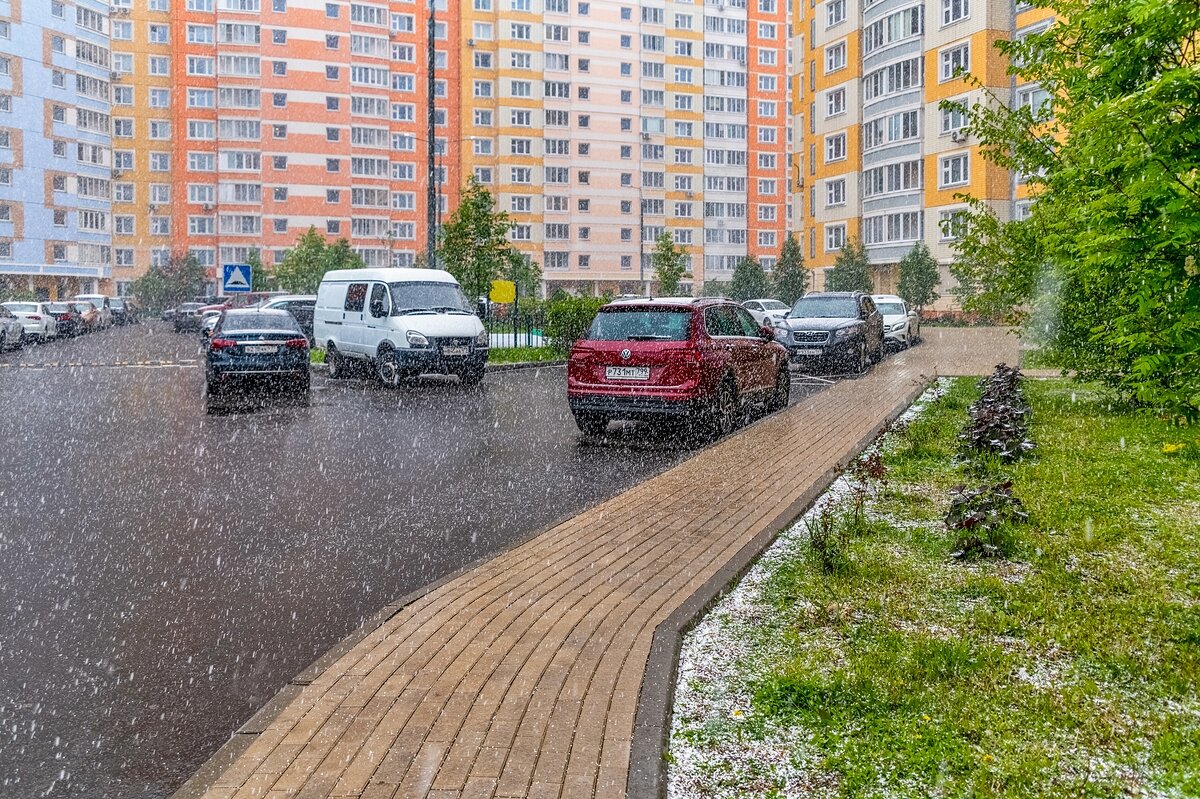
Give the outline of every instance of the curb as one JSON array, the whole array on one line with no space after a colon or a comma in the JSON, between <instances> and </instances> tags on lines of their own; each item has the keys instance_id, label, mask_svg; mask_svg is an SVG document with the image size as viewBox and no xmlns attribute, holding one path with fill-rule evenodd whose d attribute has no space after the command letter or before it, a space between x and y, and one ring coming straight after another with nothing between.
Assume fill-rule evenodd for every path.
<instances>
[{"instance_id":1,"label":"curb","mask_svg":"<svg viewBox=\"0 0 1200 799\"><path fill-rule=\"evenodd\" d=\"M627 799L661 799L666 796L666 755L682 637L747 571L784 528L800 516L825 492L845 466L884 432L921 394L937 376L918 384L866 435L849 450L849 454L814 483L811 489L777 514L763 532L750 541L723 566L698 590L686 599L654 632L640 690L631 744L626 793Z\"/></svg>"},{"instance_id":2,"label":"curb","mask_svg":"<svg viewBox=\"0 0 1200 799\"><path fill-rule=\"evenodd\" d=\"M486 364L486 372L491 373L495 373L528 369L533 369L543 367L559 367L567 365L567 360L563 359L549 361L512 363L504 364ZM310 363L310 369L319 372L327 371L327 364L323 363Z\"/></svg>"}]
</instances>

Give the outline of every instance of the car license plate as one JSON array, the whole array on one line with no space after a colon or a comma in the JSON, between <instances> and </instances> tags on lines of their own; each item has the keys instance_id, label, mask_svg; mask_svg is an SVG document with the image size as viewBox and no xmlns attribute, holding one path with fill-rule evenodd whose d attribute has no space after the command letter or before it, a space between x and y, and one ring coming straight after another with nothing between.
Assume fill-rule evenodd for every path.
<instances>
[{"instance_id":1,"label":"car license plate","mask_svg":"<svg viewBox=\"0 0 1200 799\"><path fill-rule=\"evenodd\" d=\"M650 371L649 367L607 366L605 372L607 379L624 380L648 380L650 375Z\"/></svg>"},{"instance_id":2,"label":"car license plate","mask_svg":"<svg viewBox=\"0 0 1200 799\"><path fill-rule=\"evenodd\" d=\"M243 347L245 353L252 354L275 354L278 350L278 346L252 345L247 345Z\"/></svg>"},{"instance_id":3,"label":"car license plate","mask_svg":"<svg viewBox=\"0 0 1200 799\"><path fill-rule=\"evenodd\" d=\"M819 349L796 349L796 355L801 356L820 356L823 354L823 350Z\"/></svg>"},{"instance_id":4,"label":"car license plate","mask_svg":"<svg viewBox=\"0 0 1200 799\"><path fill-rule=\"evenodd\" d=\"M442 347L442 354L445 356L465 356L469 354L469 347Z\"/></svg>"}]
</instances>

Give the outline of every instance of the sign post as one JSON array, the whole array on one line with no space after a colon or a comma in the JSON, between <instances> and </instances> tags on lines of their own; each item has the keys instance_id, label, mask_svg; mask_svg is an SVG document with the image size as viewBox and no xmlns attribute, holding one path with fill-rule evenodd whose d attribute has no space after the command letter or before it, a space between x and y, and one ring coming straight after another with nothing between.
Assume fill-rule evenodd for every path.
<instances>
[{"instance_id":1,"label":"sign post","mask_svg":"<svg viewBox=\"0 0 1200 799\"><path fill-rule=\"evenodd\" d=\"M248 293L252 291L252 267L248 264L223 264L222 294L239 293Z\"/></svg>"}]
</instances>

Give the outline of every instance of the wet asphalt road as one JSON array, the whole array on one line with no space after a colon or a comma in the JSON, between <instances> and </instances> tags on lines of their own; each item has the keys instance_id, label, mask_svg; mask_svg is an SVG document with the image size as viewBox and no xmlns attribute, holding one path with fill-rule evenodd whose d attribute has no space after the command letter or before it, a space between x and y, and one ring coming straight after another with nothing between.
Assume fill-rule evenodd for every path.
<instances>
[{"instance_id":1,"label":"wet asphalt road","mask_svg":"<svg viewBox=\"0 0 1200 799\"><path fill-rule=\"evenodd\" d=\"M638 426L616 429L600 441L581 443L565 402L564 370L551 368L491 374L477 390L434 379L393 392L366 381L315 381L310 405L269 398L206 415L197 338L154 322L0 355L0 797L80 796L124 799L167 796L285 683L380 607L456 569L636 484L687 457L688 449Z\"/></svg>"}]
</instances>

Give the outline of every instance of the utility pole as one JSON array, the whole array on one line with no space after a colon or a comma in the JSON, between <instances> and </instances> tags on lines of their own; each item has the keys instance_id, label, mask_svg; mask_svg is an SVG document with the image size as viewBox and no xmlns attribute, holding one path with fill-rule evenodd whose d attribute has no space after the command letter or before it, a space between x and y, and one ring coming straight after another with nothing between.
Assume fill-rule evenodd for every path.
<instances>
[{"instance_id":1,"label":"utility pole","mask_svg":"<svg viewBox=\"0 0 1200 799\"><path fill-rule=\"evenodd\" d=\"M439 182L436 178L437 171L437 162L435 129L435 114L436 110L435 97L436 81L435 77L436 55L435 41L436 27L435 13L437 0L429 0L429 10L427 56L428 82L427 123L428 182L427 189L427 267L436 268L436 245L438 218Z\"/></svg>"}]
</instances>

